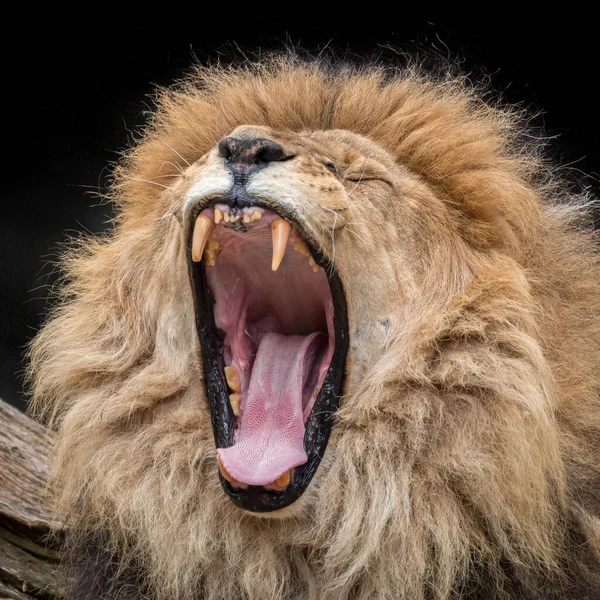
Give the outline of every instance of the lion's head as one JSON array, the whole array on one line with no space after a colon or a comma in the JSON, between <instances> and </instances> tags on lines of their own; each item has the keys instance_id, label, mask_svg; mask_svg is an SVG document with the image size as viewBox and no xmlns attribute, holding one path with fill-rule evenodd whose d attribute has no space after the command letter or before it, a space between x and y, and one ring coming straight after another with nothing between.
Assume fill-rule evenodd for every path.
<instances>
[{"instance_id":1,"label":"lion's head","mask_svg":"<svg viewBox=\"0 0 600 600\"><path fill-rule=\"evenodd\" d=\"M118 168L114 192L120 216L108 238L87 240L67 260L69 282L62 302L33 344L31 353L35 403L59 430L55 475L57 507L70 521L72 547L83 557L76 597L139 598L276 599L447 598L469 593L486 597L578 597L597 592L599 458L600 272L588 233L574 228L575 201L539 158L539 148L520 133L517 115L488 105L459 80L435 80L413 71L353 70L281 59L241 69L205 69L163 94L144 139Z\"/></svg>"}]
</instances>

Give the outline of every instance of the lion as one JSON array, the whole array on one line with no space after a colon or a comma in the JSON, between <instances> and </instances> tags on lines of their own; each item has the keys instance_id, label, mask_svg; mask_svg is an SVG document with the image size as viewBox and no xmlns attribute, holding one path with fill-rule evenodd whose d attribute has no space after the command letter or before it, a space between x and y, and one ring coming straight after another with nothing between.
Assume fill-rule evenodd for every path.
<instances>
[{"instance_id":1,"label":"lion","mask_svg":"<svg viewBox=\"0 0 600 600\"><path fill-rule=\"evenodd\" d=\"M156 111L142 138L116 167L113 196L118 215L109 235L84 239L65 259L66 281L60 301L30 348L33 411L57 430L52 489L57 510L68 525L66 564L74 599L339 600L497 598L600 598L600 266L590 218L591 200L574 192L545 158L542 142L528 131L523 112L493 103L464 78L436 76L417 68L355 67L281 56L242 66L199 67L179 83L158 93Z\"/></svg>"}]
</instances>

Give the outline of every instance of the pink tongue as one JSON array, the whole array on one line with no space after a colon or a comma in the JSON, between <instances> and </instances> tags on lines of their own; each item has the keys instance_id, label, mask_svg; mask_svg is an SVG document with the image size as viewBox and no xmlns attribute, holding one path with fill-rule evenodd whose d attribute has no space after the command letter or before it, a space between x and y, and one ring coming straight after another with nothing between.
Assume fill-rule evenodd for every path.
<instances>
[{"instance_id":1,"label":"pink tongue","mask_svg":"<svg viewBox=\"0 0 600 600\"><path fill-rule=\"evenodd\" d=\"M313 360L319 355L318 349L326 342L323 335L317 332L307 336L285 336L274 333L266 333L261 339L253 367L247 396L236 441L233 446L217 450L224 467L233 478L248 485L264 485L273 482L290 469L306 462L307 456L304 450L303 441L305 431L303 415L303 394L309 394L313 391L310 385L304 389Z\"/></svg>"}]
</instances>

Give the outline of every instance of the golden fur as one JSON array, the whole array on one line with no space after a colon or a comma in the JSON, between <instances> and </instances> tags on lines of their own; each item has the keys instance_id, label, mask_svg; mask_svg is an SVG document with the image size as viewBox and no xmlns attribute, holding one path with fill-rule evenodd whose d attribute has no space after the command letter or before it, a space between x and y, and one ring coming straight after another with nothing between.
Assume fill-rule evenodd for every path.
<instances>
[{"instance_id":1,"label":"golden fur","mask_svg":"<svg viewBox=\"0 0 600 600\"><path fill-rule=\"evenodd\" d=\"M175 88L161 92L156 113L143 139L119 166L114 191L119 213L113 232L104 239L87 239L67 261L68 284L61 303L30 348L35 410L58 429L55 470L57 510L69 520L75 549L87 539L102 539L102 551L120 562L102 585L115 588L109 598L136 598L134 587L151 597L172 599L446 599L471 591L484 597L596 597L600 551L600 435L600 271L592 234L576 226L585 212L540 157L539 144L522 134L517 113L488 105L460 79L429 77L413 70L335 68L283 58L243 68L202 68ZM284 186L313 186L313 203L297 208L309 232L340 272L348 302L351 343L341 408L324 459L306 493L279 518L264 519L236 508L223 493L218 478L185 256L186 225L180 216L186 191L202 174L219 139L244 126L260 127L264 136L297 148L302 160L278 164ZM329 187L319 184L321 155L337 164L339 175Z\"/></svg>"}]
</instances>

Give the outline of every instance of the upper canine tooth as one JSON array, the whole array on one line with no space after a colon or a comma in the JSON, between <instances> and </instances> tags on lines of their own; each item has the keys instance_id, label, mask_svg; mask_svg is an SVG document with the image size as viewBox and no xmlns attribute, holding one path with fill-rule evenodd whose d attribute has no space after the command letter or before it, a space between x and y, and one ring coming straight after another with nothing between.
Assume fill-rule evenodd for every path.
<instances>
[{"instance_id":1,"label":"upper canine tooth","mask_svg":"<svg viewBox=\"0 0 600 600\"><path fill-rule=\"evenodd\" d=\"M241 392L241 385L240 380L235 367L233 366L228 366L224 368L224 370L228 386L234 392Z\"/></svg>"},{"instance_id":2,"label":"upper canine tooth","mask_svg":"<svg viewBox=\"0 0 600 600\"><path fill-rule=\"evenodd\" d=\"M272 240L273 244L272 267L272 271L277 271L277 270L283 259L286 250L288 239L292 228L289 222L282 219L276 219L272 224Z\"/></svg>"},{"instance_id":3,"label":"upper canine tooth","mask_svg":"<svg viewBox=\"0 0 600 600\"><path fill-rule=\"evenodd\" d=\"M192 244L192 260L196 263L201 261L205 245L208 238L215 226L215 225L212 219L206 215L199 215L196 220L193 233Z\"/></svg>"}]
</instances>

